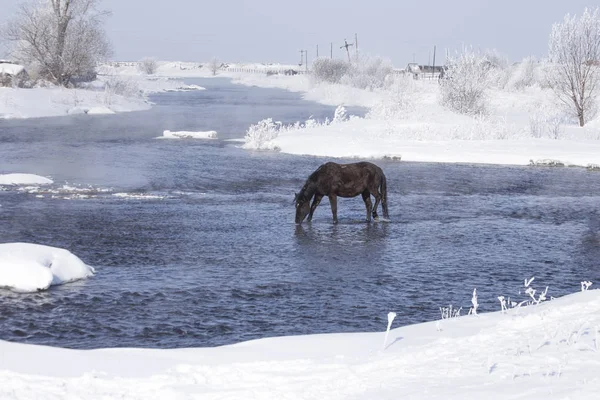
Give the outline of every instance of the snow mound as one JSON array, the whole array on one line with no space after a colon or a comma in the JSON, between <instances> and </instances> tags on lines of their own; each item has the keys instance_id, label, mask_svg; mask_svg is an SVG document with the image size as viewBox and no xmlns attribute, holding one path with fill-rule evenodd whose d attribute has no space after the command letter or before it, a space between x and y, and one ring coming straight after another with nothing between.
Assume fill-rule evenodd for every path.
<instances>
[{"instance_id":1,"label":"snow mound","mask_svg":"<svg viewBox=\"0 0 600 400\"><path fill-rule=\"evenodd\" d=\"M0 174L0 185L42 185L51 184L54 182L47 178L40 176L31 174L13 173L11 174Z\"/></svg>"},{"instance_id":2,"label":"snow mound","mask_svg":"<svg viewBox=\"0 0 600 400\"><path fill-rule=\"evenodd\" d=\"M9 243L0 245L0 287L6 287L17 292L33 292L47 289L52 285L57 285L70 282L91 276L95 273L93 268L87 265L79 258L67 250L48 246L24 243Z\"/></svg>"},{"instance_id":3,"label":"snow mound","mask_svg":"<svg viewBox=\"0 0 600 400\"><path fill-rule=\"evenodd\" d=\"M160 138L167 139L217 139L217 131L201 131L197 132L187 131L175 131L165 130Z\"/></svg>"},{"instance_id":4,"label":"snow mound","mask_svg":"<svg viewBox=\"0 0 600 400\"><path fill-rule=\"evenodd\" d=\"M180 92L199 91L206 90L205 88L197 85L191 84L193 85L185 85L179 86L175 88L166 89L167 92Z\"/></svg>"}]
</instances>

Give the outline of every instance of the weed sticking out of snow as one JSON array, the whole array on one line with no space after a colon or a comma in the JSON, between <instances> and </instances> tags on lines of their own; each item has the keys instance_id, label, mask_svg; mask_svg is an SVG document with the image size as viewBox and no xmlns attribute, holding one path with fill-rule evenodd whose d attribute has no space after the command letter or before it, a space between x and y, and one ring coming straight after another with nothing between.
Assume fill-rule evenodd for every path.
<instances>
[{"instance_id":1,"label":"weed sticking out of snow","mask_svg":"<svg viewBox=\"0 0 600 400\"><path fill-rule=\"evenodd\" d=\"M439 308L441 315L441 319L443 320L460 317L460 314L462 310L462 307L458 308L453 307L453 305L449 305L448 307L441 307Z\"/></svg>"},{"instance_id":2,"label":"weed sticking out of snow","mask_svg":"<svg viewBox=\"0 0 600 400\"><path fill-rule=\"evenodd\" d=\"M383 348L384 350L387 343L388 337L393 321L397 315L395 312L389 312L387 318L388 316L388 322L386 332L384 339L383 346Z\"/></svg>"},{"instance_id":3,"label":"weed sticking out of snow","mask_svg":"<svg viewBox=\"0 0 600 400\"><path fill-rule=\"evenodd\" d=\"M473 292L472 298L471 300L472 306L469 310L469 315L477 315L477 310L479 305L478 302L477 293L477 289L475 288Z\"/></svg>"},{"instance_id":4,"label":"weed sticking out of snow","mask_svg":"<svg viewBox=\"0 0 600 400\"><path fill-rule=\"evenodd\" d=\"M547 159L542 159L535 161L530 159L529 166L546 167L565 167L565 163L559 160Z\"/></svg>"}]
</instances>

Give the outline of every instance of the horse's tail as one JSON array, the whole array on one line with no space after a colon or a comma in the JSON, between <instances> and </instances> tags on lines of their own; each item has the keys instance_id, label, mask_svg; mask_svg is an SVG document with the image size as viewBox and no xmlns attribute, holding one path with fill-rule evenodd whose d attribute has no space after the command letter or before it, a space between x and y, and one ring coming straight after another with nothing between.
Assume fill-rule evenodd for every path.
<instances>
[{"instance_id":1,"label":"horse's tail","mask_svg":"<svg viewBox=\"0 0 600 400\"><path fill-rule=\"evenodd\" d=\"M383 215L385 219L389 219L388 205L387 200L387 189L386 178L384 174L382 172L382 177L380 190L381 190L382 203Z\"/></svg>"}]
</instances>

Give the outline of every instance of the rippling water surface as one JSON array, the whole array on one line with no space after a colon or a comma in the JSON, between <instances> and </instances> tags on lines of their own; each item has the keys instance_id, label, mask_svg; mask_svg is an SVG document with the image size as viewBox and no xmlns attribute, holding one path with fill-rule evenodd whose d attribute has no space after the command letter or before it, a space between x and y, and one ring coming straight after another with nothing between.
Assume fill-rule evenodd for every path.
<instances>
[{"instance_id":1,"label":"rippling water surface","mask_svg":"<svg viewBox=\"0 0 600 400\"><path fill-rule=\"evenodd\" d=\"M19 294L0 289L0 339L77 348L212 346L271 336L331 332L384 331L387 311L396 311L399 325L439 318L439 307L450 304L468 309L473 288L477 287L482 311L497 310L499 294L522 300L523 279L535 276L534 288L549 286L549 297L576 292L582 279L600 282L600 174L578 169L541 169L508 167L378 162L388 177L391 223L362 223L364 206L360 198L340 200L340 224L333 226L327 199L319 206L312 224L293 225L293 195L310 173L326 160L264 152L247 152L222 139L241 138L248 125L268 116L286 122L331 116L334 108L301 101L298 95L281 91L235 86L223 80L193 81L209 89L202 92L161 94L152 98L157 104L151 111L111 116L86 116L0 122L0 172L30 172L52 177L56 183L48 187L11 187L0 190L0 242L31 242L67 248L98 270L95 277L34 294ZM165 130L217 130L221 139L213 141L181 141L155 140Z\"/></svg>"}]
</instances>

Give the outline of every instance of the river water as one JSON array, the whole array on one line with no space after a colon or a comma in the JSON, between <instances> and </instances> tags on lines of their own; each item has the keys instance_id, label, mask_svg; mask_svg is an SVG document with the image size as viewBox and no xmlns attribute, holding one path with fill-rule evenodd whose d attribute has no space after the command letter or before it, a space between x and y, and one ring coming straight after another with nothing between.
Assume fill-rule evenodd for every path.
<instances>
[{"instance_id":1,"label":"river water","mask_svg":"<svg viewBox=\"0 0 600 400\"><path fill-rule=\"evenodd\" d=\"M220 79L189 81L207 87L207 91L153 95L156 106L150 111L108 116L77 116L0 122L0 172L26 172L52 177L56 183L47 188L4 188L0 193L0 242L29 242L66 248L97 269L95 277L32 294L18 294L0 288L0 339L75 348L124 347L205 347L273 336L333 332L384 331L389 310L399 313L394 326L437 319L443 306L463 307L462 315L467 312L474 287L478 289L480 312L499 310L498 295L525 301L523 280L535 276L532 286L555 297L578 291L582 280L600 281L600 174L580 169L454 165L377 161L387 175L391 223L363 223L364 206L360 198L340 200L338 225L333 225L327 199L318 207L313 223L295 227L293 197L307 176L326 159L242 150L226 139L241 138L249 125L267 117L286 122L333 116L334 108L303 101L299 95L278 90L237 86ZM218 141L157 140L164 130L217 130Z\"/></svg>"}]
</instances>

